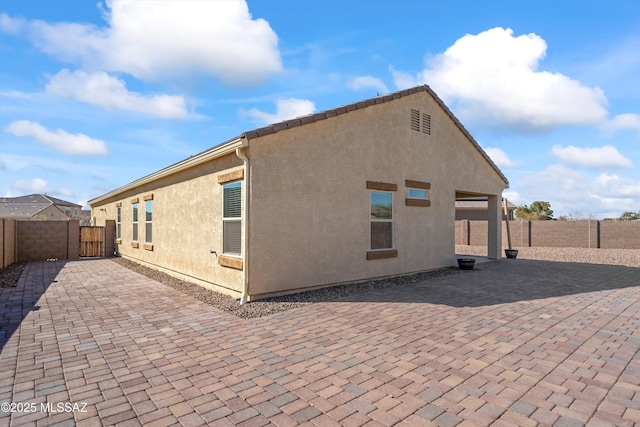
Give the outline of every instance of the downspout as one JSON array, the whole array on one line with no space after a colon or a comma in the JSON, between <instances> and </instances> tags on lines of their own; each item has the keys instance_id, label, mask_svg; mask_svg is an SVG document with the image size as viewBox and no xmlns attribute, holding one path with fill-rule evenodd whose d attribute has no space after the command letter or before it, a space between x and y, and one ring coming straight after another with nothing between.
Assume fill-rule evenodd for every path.
<instances>
[{"instance_id":1,"label":"downspout","mask_svg":"<svg viewBox=\"0 0 640 427\"><path fill-rule=\"evenodd\" d=\"M249 205L250 165L250 160L243 151L248 145L247 138L243 138L243 146L236 148L236 154L244 163L244 184L243 200L244 210L243 243L243 250L242 254L243 264L243 288L240 300L240 304L242 305L246 303L249 295L249 267L248 263L249 257Z\"/></svg>"}]
</instances>

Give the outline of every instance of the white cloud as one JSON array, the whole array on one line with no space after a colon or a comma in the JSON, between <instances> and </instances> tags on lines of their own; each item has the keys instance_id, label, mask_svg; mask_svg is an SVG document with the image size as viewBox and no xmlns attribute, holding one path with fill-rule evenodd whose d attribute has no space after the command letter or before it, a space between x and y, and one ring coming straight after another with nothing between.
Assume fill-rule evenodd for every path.
<instances>
[{"instance_id":1,"label":"white cloud","mask_svg":"<svg viewBox=\"0 0 640 427\"><path fill-rule=\"evenodd\" d=\"M70 189L64 187L58 188L53 188L46 180L39 178L34 178L30 180L25 180L21 179L17 180L12 183L12 189L24 194L26 193L30 194L34 193L41 194L46 194L61 198L66 200L75 197L74 192Z\"/></svg>"},{"instance_id":2,"label":"white cloud","mask_svg":"<svg viewBox=\"0 0 640 427\"><path fill-rule=\"evenodd\" d=\"M104 108L108 110L114 109L137 112L163 118L185 118L187 114L184 97L180 96L164 95L143 95L128 91L125 82L104 72L97 72L90 74L79 70L72 72L64 69L50 79L50 81L46 86L46 91L50 94L67 97L71 97L79 101Z\"/></svg>"},{"instance_id":3,"label":"white cloud","mask_svg":"<svg viewBox=\"0 0 640 427\"><path fill-rule=\"evenodd\" d=\"M498 148L491 147L483 148L486 153L491 159L498 167L503 167L508 168L512 167L517 166L517 163L508 158L508 157L504 151Z\"/></svg>"},{"instance_id":4,"label":"white cloud","mask_svg":"<svg viewBox=\"0 0 640 427\"><path fill-rule=\"evenodd\" d=\"M354 90L359 90L365 88L372 88L377 90L383 94L390 93L387 87L380 79L370 76L359 76L351 79L349 83L349 87Z\"/></svg>"},{"instance_id":5,"label":"white cloud","mask_svg":"<svg viewBox=\"0 0 640 427\"><path fill-rule=\"evenodd\" d=\"M17 35L24 29L26 22L23 18L13 18L9 17L6 13L0 13L0 31L3 32L14 35Z\"/></svg>"},{"instance_id":6,"label":"white cloud","mask_svg":"<svg viewBox=\"0 0 640 427\"><path fill-rule=\"evenodd\" d=\"M550 201L555 217L579 212L586 216L593 215L598 218L611 217L618 217L625 211L631 210L635 212L640 204L640 180L622 177L615 174L611 175L604 173L597 176L592 176L585 172L576 171L561 165L554 164L541 171L524 176L514 185L518 188L519 203L529 204L536 200Z\"/></svg>"},{"instance_id":7,"label":"white cloud","mask_svg":"<svg viewBox=\"0 0 640 427\"><path fill-rule=\"evenodd\" d=\"M518 205L520 205L521 204L520 197L519 193L515 191L511 190L504 190L502 196L505 198L511 203Z\"/></svg>"},{"instance_id":8,"label":"white cloud","mask_svg":"<svg viewBox=\"0 0 640 427\"><path fill-rule=\"evenodd\" d=\"M25 100L29 100L33 98L33 95L25 92L21 92L16 90L8 90L0 92L0 96L6 98L11 98Z\"/></svg>"},{"instance_id":9,"label":"white cloud","mask_svg":"<svg viewBox=\"0 0 640 427\"><path fill-rule=\"evenodd\" d=\"M17 180L12 183L12 188L21 192L28 193L37 193L42 194L46 193L51 192L52 189L45 180L38 178L34 178L30 180Z\"/></svg>"},{"instance_id":10,"label":"white cloud","mask_svg":"<svg viewBox=\"0 0 640 427\"><path fill-rule=\"evenodd\" d=\"M277 36L265 19L252 19L246 1L204 1L194 0L172 1L143 1L107 0L104 18L107 22L107 27L98 27L94 25L64 22L52 24L44 21L28 21L29 36L39 49L62 60L82 64L84 68L125 72L140 79L151 80L170 76L197 75L212 75L230 84L256 84L282 69ZM19 20L3 15L3 28L11 29L19 25Z\"/></svg>"},{"instance_id":11,"label":"white cloud","mask_svg":"<svg viewBox=\"0 0 640 427\"><path fill-rule=\"evenodd\" d=\"M20 170L29 167L33 163L28 159L23 157L10 154L6 153L2 153L2 155L0 158L0 162L3 170Z\"/></svg>"},{"instance_id":12,"label":"white cloud","mask_svg":"<svg viewBox=\"0 0 640 427\"><path fill-rule=\"evenodd\" d=\"M613 134L618 131L630 130L635 131L640 135L640 114L627 113L625 114L620 114L615 116L610 120L603 124L602 128L605 132L609 134Z\"/></svg>"},{"instance_id":13,"label":"white cloud","mask_svg":"<svg viewBox=\"0 0 640 427\"><path fill-rule=\"evenodd\" d=\"M266 113L255 108L245 111L241 110L242 113L253 118L258 122L265 124L271 124L306 115L311 114L315 111L315 106L312 101L304 99L289 98L287 99L278 99L276 102L277 110L275 114Z\"/></svg>"},{"instance_id":14,"label":"white cloud","mask_svg":"<svg viewBox=\"0 0 640 427\"><path fill-rule=\"evenodd\" d=\"M570 145L566 147L558 145L554 145L551 150L555 156L563 162L570 165L579 166L596 169L615 168L629 168L633 167L631 160L622 155L614 146L608 145L597 148L581 148Z\"/></svg>"},{"instance_id":15,"label":"white cloud","mask_svg":"<svg viewBox=\"0 0 640 427\"><path fill-rule=\"evenodd\" d=\"M513 127L528 131L540 131L563 125L587 125L598 124L606 118L606 99L601 89L587 87L563 74L538 70L539 63L546 54L547 44L539 35L531 34L514 37L512 30L497 27L475 35L467 34L459 39L443 53L428 59L425 69L415 76L390 68L397 87L404 88L421 84L428 84L449 103L457 101L456 112L466 120Z\"/></svg>"},{"instance_id":16,"label":"white cloud","mask_svg":"<svg viewBox=\"0 0 640 427\"><path fill-rule=\"evenodd\" d=\"M596 178L593 182L594 193L616 198L631 197L640 197L640 180L635 180L622 178L614 174L610 175L603 173Z\"/></svg>"},{"instance_id":17,"label":"white cloud","mask_svg":"<svg viewBox=\"0 0 640 427\"><path fill-rule=\"evenodd\" d=\"M91 138L83 134L71 134L63 130L50 131L38 123L23 120L12 122L4 131L20 137L32 137L43 144L55 150L68 154L95 155L104 155L108 154L107 148L104 141Z\"/></svg>"}]
</instances>

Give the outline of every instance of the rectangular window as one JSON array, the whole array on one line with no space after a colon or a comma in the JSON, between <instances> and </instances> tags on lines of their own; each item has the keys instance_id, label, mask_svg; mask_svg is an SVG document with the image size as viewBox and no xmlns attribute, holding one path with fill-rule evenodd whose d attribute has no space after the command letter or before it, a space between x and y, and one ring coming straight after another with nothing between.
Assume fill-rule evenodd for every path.
<instances>
[{"instance_id":1,"label":"rectangular window","mask_svg":"<svg viewBox=\"0 0 640 427\"><path fill-rule=\"evenodd\" d=\"M117 239L121 239L122 238L121 233L121 208L122 210L121 206L118 206L117 208L117 212L116 231L116 237Z\"/></svg>"},{"instance_id":2,"label":"rectangular window","mask_svg":"<svg viewBox=\"0 0 640 427\"><path fill-rule=\"evenodd\" d=\"M429 199L429 190L431 189L431 185L429 182L412 180L405 180L405 184L408 188L407 197L405 201L406 205L409 206L428 207L431 205L431 201Z\"/></svg>"},{"instance_id":3,"label":"rectangular window","mask_svg":"<svg viewBox=\"0 0 640 427\"><path fill-rule=\"evenodd\" d=\"M241 241L242 229L241 225L242 219L242 181L236 181L223 185L223 253L227 254L241 256Z\"/></svg>"},{"instance_id":4,"label":"rectangular window","mask_svg":"<svg viewBox=\"0 0 640 427\"><path fill-rule=\"evenodd\" d=\"M414 199L426 199L428 198L427 194L427 190L423 189L408 189L408 197Z\"/></svg>"},{"instance_id":5,"label":"rectangular window","mask_svg":"<svg viewBox=\"0 0 640 427\"><path fill-rule=\"evenodd\" d=\"M132 204L133 210L133 230L132 228L133 233L132 240L134 241L138 241L138 203L134 203Z\"/></svg>"},{"instance_id":6,"label":"rectangular window","mask_svg":"<svg viewBox=\"0 0 640 427\"><path fill-rule=\"evenodd\" d=\"M153 200L146 200L145 203L145 243L152 243L152 218Z\"/></svg>"},{"instance_id":7,"label":"rectangular window","mask_svg":"<svg viewBox=\"0 0 640 427\"><path fill-rule=\"evenodd\" d=\"M393 248L393 194L389 192L375 191L371 191L370 200L370 218L371 240L371 250L388 249Z\"/></svg>"}]
</instances>

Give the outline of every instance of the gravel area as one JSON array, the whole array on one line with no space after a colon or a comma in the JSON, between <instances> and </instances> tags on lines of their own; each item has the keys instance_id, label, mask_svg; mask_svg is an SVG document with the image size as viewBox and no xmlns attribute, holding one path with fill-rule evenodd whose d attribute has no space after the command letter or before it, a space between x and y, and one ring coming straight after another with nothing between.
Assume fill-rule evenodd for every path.
<instances>
[{"instance_id":1,"label":"gravel area","mask_svg":"<svg viewBox=\"0 0 640 427\"><path fill-rule=\"evenodd\" d=\"M617 265L633 267L640 267L640 249L605 249L571 248L531 247L514 247L518 252L517 259L526 259L581 263L600 264ZM483 246L476 246L456 245L456 253L461 254L477 256L487 256L487 247Z\"/></svg>"},{"instance_id":2,"label":"gravel area","mask_svg":"<svg viewBox=\"0 0 640 427\"><path fill-rule=\"evenodd\" d=\"M175 278L167 274L160 272L123 258L114 258L113 261L123 266L146 276L163 284L174 288L206 303L244 319L260 317L314 303L332 300L359 293L427 280L436 277L454 274L458 274L460 270L456 268L447 268L416 274L385 279L354 283L313 290L289 295L267 298L242 305L239 304L238 300L195 284Z\"/></svg>"},{"instance_id":3,"label":"gravel area","mask_svg":"<svg viewBox=\"0 0 640 427\"><path fill-rule=\"evenodd\" d=\"M19 263L14 263L0 270L0 288L16 287L19 279L27 263L25 262L17 262Z\"/></svg>"}]
</instances>

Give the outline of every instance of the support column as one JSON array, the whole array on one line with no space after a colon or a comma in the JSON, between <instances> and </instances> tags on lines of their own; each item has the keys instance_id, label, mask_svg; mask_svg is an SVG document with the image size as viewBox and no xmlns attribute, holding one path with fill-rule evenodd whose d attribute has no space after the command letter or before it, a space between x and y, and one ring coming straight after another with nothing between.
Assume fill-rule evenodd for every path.
<instances>
[{"instance_id":1,"label":"support column","mask_svg":"<svg viewBox=\"0 0 640 427\"><path fill-rule=\"evenodd\" d=\"M502 250L502 216L501 197L497 196L490 196L488 198L488 239L487 243L488 249L488 259L500 259Z\"/></svg>"}]
</instances>

